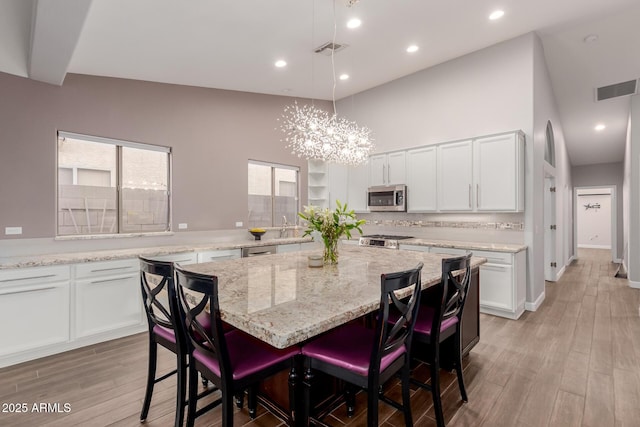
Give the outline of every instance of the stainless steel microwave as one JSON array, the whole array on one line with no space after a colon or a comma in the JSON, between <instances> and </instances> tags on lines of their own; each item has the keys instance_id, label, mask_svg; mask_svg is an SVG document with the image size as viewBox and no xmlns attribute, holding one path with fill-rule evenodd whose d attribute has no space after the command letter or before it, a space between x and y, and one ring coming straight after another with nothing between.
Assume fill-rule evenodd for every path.
<instances>
[{"instance_id":1,"label":"stainless steel microwave","mask_svg":"<svg viewBox=\"0 0 640 427\"><path fill-rule=\"evenodd\" d=\"M367 206L369 210L373 212L380 211L406 211L406 185L392 185L388 186L377 186L369 187L367 194Z\"/></svg>"}]
</instances>

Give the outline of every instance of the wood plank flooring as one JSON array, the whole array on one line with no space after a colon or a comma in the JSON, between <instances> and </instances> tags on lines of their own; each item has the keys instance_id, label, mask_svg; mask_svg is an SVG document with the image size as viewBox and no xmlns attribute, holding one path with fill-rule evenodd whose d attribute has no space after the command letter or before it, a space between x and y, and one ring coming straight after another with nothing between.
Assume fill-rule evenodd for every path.
<instances>
[{"instance_id":1,"label":"wood plank flooring","mask_svg":"<svg viewBox=\"0 0 640 427\"><path fill-rule=\"evenodd\" d=\"M579 259L569 266L559 282L546 284L546 300L537 312L526 312L518 322L481 314L481 340L465 361L465 373L469 402L462 404L454 374L443 372L443 393L445 418L449 427L478 426L494 427L499 426L640 426L640 291L629 288L627 280L613 278L617 266L608 261L608 250L579 250ZM144 392L147 354L145 334L141 334L29 362L0 370L0 403L4 405L27 403L28 413L0 413L0 426L139 426L139 414ZM169 379L156 386L147 425L151 427L173 425L175 379ZM415 426L435 426L431 394L415 387L412 392L412 409ZM366 399L362 392L357 397L357 413L349 419L343 406L337 409L324 420L334 426L366 426ZM236 412L235 425L276 426L282 423L260 407L258 419L250 420L246 410ZM402 414L381 402L380 423L386 427L404 425ZM69 413L32 412L33 403L55 403L72 405ZM197 420L197 426L216 426L220 424L220 410L216 409ZM173 355L161 350L159 373L171 370L174 364ZM398 383L387 384L387 394L400 399ZM428 375L428 367L419 364L413 372L424 380Z\"/></svg>"}]
</instances>

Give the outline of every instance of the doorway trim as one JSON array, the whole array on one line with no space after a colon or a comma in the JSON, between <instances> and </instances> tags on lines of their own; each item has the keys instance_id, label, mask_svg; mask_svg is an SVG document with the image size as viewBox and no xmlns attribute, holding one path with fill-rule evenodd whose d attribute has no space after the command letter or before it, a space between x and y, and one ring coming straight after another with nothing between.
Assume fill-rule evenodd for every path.
<instances>
[{"instance_id":1,"label":"doorway trim","mask_svg":"<svg viewBox=\"0 0 640 427\"><path fill-rule=\"evenodd\" d=\"M574 257L577 258L578 249L577 234L577 220L578 198L578 190L595 189L609 189L611 193L611 261L617 263L622 263L620 256L617 252L617 185L594 185L592 186L579 186L574 187L573 200L574 198L573 215L573 230Z\"/></svg>"}]
</instances>

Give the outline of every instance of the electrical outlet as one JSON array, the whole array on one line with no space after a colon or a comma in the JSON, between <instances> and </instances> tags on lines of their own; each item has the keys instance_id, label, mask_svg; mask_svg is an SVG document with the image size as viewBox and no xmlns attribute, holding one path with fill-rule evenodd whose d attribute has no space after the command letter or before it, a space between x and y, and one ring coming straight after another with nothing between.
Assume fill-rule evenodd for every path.
<instances>
[{"instance_id":1,"label":"electrical outlet","mask_svg":"<svg viewBox=\"0 0 640 427\"><path fill-rule=\"evenodd\" d=\"M243 227L243 222L241 221L237 221L235 224L235 225L237 228L242 227Z\"/></svg>"},{"instance_id":2,"label":"electrical outlet","mask_svg":"<svg viewBox=\"0 0 640 427\"><path fill-rule=\"evenodd\" d=\"M21 235L22 233L22 227L5 227L5 235Z\"/></svg>"},{"instance_id":3,"label":"electrical outlet","mask_svg":"<svg viewBox=\"0 0 640 427\"><path fill-rule=\"evenodd\" d=\"M188 224L186 223L179 223L178 225L178 229L188 229Z\"/></svg>"}]
</instances>

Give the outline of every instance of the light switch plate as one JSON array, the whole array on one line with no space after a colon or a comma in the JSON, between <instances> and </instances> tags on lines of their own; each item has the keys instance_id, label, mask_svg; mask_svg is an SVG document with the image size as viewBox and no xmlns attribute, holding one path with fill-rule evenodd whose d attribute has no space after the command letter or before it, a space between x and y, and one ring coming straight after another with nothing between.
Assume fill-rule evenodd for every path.
<instances>
[{"instance_id":1,"label":"light switch plate","mask_svg":"<svg viewBox=\"0 0 640 427\"><path fill-rule=\"evenodd\" d=\"M178 229L188 229L188 224L186 223L179 223L178 225Z\"/></svg>"},{"instance_id":2,"label":"light switch plate","mask_svg":"<svg viewBox=\"0 0 640 427\"><path fill-rule=\"evenodd\" d=\"M22 233L22 227L5 227L5 235L21 235Z\"/></svg>"},{"instance_id":3,"label":"light switch plate","mask_svg":"<svg viewBox=\"0 0 640 427\"><path fill-rule=\"evenodd\" d=\"M235 226L238 227L243 227L243 222L241 221L239 221L235 223Z\"/></svg>"}]
</instances>

